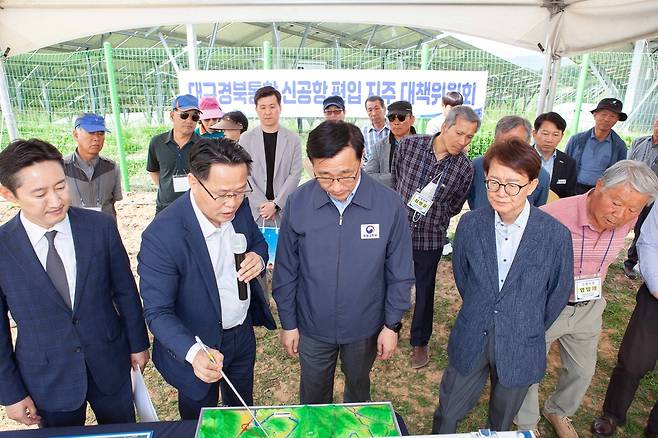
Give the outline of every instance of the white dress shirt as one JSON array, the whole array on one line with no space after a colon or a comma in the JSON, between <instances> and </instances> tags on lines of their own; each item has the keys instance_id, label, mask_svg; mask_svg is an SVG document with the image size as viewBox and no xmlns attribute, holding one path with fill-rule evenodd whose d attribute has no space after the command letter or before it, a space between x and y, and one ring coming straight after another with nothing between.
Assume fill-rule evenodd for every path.
<instances>
[{"instance_id":1,"label":"white dress shirt","mask_svg":"<svg viewBox=\"0 0 658 438\"><path fill-rule=\"evenodd\" d=\"M515 256L529 218L530 208L529 202L526 199L524 208L514 222L509 225L505 224L497 212L495 212L495 225L497 261L499 283L498 286L501 291Z\"/></svg>"},{"instance_id":2,"label":"white dress shirt","mask_svg":"<svg viewBox=\"0 0 658 438\"><path fill-rule=\"evenodd\" d=\"M231 247L231 236L236 234L231 221L223 222L219 227L215 227L200 210L194 199L194 195L190 192L190 198L193 209L201 229L212 265L219 293L219 298L221 305L222 328L226 330L242 324L246 318L250 302L250 288L247 284L248 300L241 301L238 296L237 277L234 254ZM201 346L195 343L186 354L186 361L192 363Z\"/></svg>"},{"instance_id":3,"label":"white dress shirt","mask_svg":"<svg viewBox=\"0 0 658 438\"><path fill-rule=\"evenodd\" d=\"M71 304L75 303L76 276L77 270L76 257L74 243L68 213L63 220L56 224L51 229L46 229L28 220L21 212L19 217L31 244L41 264L45 271L49 244L45 233L53 230L57 231L54 240L55 248L61 258L66 274L70 294Z\"/></svg>"}]
</instances>

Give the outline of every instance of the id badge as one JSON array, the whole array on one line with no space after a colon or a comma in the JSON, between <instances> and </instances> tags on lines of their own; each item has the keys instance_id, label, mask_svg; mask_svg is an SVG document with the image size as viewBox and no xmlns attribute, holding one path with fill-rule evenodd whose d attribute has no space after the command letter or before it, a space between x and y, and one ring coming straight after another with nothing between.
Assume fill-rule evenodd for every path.
<instances>
[{"instance_id":1,"label":"id badge","mask_svg":"<svg viewBox=\"0 0 658 438\"><path fill-rule=\"evenodd\" d=\"M434 201L424 196L420 191L416 191L407 204L408 207L422 215L425 216L427 212L428 212Z\"/></svg>"},{"instance_id":2,"label":"id badge","mask_svg":"<svg viewBox=\"0 0 658 438\"><path fill-rule=\"evenodd\" d=\"M600 299L602 296L602 279L598 275L593 277L575 277L575 294L574 292L575 302L580 302Z\"/></svg>"},{"instance_id":3,"label":"id badge","mask_svg":"<svg viewBox=\"0 0 658 438\"><path fill-rule=\"evenodd\" d=\"M82 208L89 210L100 212L102 211L100 206L85 206Z\"/></svg>"},{"instance_id":4,"label":"id badge","mask_svg":"<svg viewBox=\"0 0 658 438\"><path fill-rule=\"evenodd\" d=\"M178 193L182 192L186 192L190 188L189 185L189 181L187 176L174 176L173 179L173 184L174 192Z\"/></svg>"}]
</instances>

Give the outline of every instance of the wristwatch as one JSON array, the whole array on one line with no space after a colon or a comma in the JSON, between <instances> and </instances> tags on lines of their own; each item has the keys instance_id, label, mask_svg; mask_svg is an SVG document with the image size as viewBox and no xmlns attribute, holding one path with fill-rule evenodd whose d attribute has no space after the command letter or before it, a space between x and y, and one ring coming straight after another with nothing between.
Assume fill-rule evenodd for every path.
<instances>
[{"instance_id":1,"label":"wristwatch","mask_svg":"<svg viewBox=\"0 0 658 438\"><path fill-rule=\"evenodd\" d=\"M391 325L392 324L385 324L385 327L391 330L396 333L398 333L401 331L402 327L402 322L400 321L396 323Z\"/></svg>"}]
</instances>

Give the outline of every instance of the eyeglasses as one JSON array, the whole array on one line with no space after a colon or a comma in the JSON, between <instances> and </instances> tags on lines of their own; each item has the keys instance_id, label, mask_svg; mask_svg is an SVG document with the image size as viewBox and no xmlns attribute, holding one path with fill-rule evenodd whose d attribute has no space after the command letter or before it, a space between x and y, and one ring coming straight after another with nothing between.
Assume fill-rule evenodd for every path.
<instances>
[{"instance_id":1,"label":"eyeglasses","mask_svg":"<svg viewBox=\"0 0 658 438\"><path fill-rule=\"evenodd\" d=\"M407 116L406 114L390 114L386 116L388 117L386 118L390 121L388 122L393 122L397 117L398 121L403 122L406 120Z\"/></svg>"},{"instance_id":2,"label":"eyeglasses","mask_svg":"<svg viewBox=\"0 0 658 438\"><path fill-rule=\"evenodd\" d=\"M253 192L253 189L247 180L248 189L243 191L239 191L232 193L228 193L220 195L213 195L205 186L200 179L196 178L199 183L213 200L214 201L218 201L223 206L229 199L238 201L243 199L246 194Z\"/></svg>"},{"instance_id":3,"label":"eyeglasses","mask_svg":"<svg viewBox=\"0 0 658 438\"><path fill-rule=\"evenodd\" d=\"M358 171L357 169L355 176L333 178L331 177L319 177L314 175L315 179L320 183L328 186L336 182L344 186L346 186L355 181L358 175Z\"/></svg>"},{"instance_id":4,"label":"eyeglasses","mask_svg":"<svg viewBox=\"0 0 658 438\"><path fill-rule=\"evenodd\" d=\"M343 109L338 109L332 110L326 109L328 110L324 110L324 114L327 115L338 115L342 113L343 111Z\"/></svg>"},{"instance_id":5,"label":"eyeglasses","mask_svg":"<svg viewBox=\"0 0 658 438\"><path fill-rule=\"evenodd\" d=\"M527 186L530 182L523 185L512 183L502 184L497 181L493 180L484 180L486 188L489 192L498 192L501 187L503 187L506 194L510 196L515 196L519 194L521 189Z\"/></svg>"},{"instance_id":6,"label":"eyeglasses","mask_svg":"<svg viewBox=\"0 0 658 438\"><path fill-rule=\"evenodd\" d=\"M200 120L200 116L198 113L180 112L179 111L179 115L182 120L186 120L187 118L191 116L191 117L194 122L198 122Z\"/></svg>"}]
</instances>

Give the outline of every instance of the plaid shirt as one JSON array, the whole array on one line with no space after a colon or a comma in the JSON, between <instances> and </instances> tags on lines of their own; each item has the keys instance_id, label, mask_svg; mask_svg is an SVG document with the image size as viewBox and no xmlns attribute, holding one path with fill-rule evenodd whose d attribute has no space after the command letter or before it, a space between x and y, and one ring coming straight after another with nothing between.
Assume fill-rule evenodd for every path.
<instances>
[{"instance_id":1,"label":"plaid shirt","mask_svg":"<svg viewBox=\"0 0 658 438\"><path fill-rule=\"evenodd\" d=\"M365 153L365 160L366 162L371 159L372 155L372 150L375 144L379 141L384 138L388 138L390 133L390 129L388 120L386 120L383 128L379 131L376 130L370 121L367 122L362 129L362 133L364 137Z\"/></svg>"},{"instance_id":2,"label":"plaid shirt","mask_svg":"<svg viewBox=\"0 0 658 438\"><path fill-rule=\"evenodd\" d=\"M406 205L416 191L422 189L433 179L438 182L438 187L433 198L434 202L424 217L408 207L408 218L411 227L413 250L434 250L442 248L445 233L450 221L451 217L460 212L467 196L474 175L473 166L464 153L455 156L451 155L437 162L432 145L434 136L424 135L404 137L395 151L392 166L393 187L400 195Z\"/></svg>"}]
</instances>

